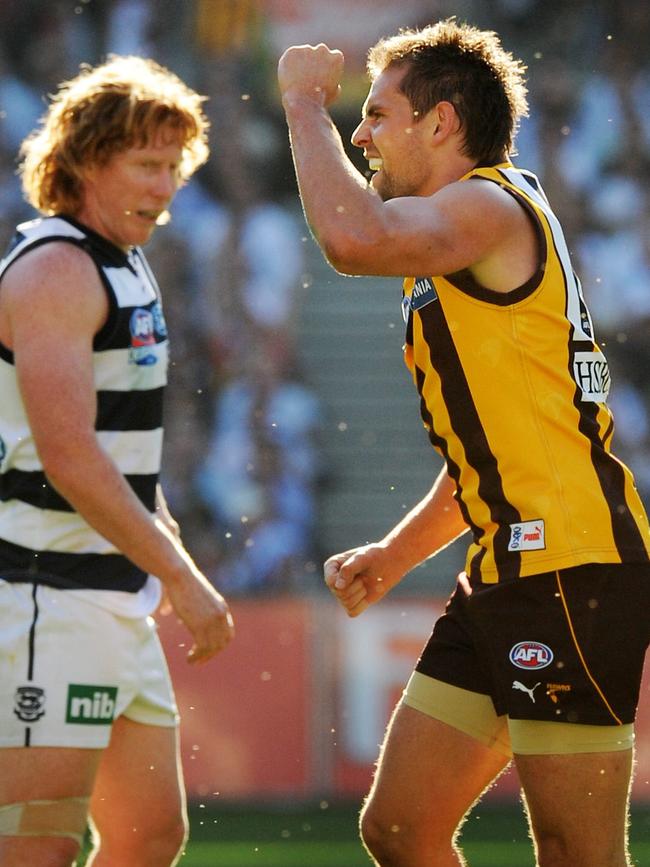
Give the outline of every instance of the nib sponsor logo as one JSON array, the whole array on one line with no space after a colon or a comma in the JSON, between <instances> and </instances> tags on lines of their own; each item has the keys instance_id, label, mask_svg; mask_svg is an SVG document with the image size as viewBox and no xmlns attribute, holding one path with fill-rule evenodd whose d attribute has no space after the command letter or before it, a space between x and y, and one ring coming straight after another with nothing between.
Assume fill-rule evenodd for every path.
<instances>
[{"instance_id":1,"label":"nib sponsor logo","mask_svg":"<svg viewBox=\"0 0 650 867\"><path fill-rule=\"evenodd\" d=\"M117 687L79 684L69 684L66 713L66 723L89 725L106 725L113 722L115 711L117 691Z\"/></svg>"}]
</instances>

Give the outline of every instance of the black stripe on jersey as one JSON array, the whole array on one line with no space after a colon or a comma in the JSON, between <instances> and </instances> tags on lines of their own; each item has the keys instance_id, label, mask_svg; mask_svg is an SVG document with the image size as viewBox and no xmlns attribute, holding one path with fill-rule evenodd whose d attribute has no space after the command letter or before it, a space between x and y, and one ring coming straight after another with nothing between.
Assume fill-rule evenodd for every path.
<instances>
[{"instance_id":1,"label":"black stripe on jersey","mask_svg":"<svg viewBox=\"0 0 650 867\"><path fill-rule=\"evenodd\" d=\"M144 310L153 314L155 308L160 306L160 301L156 299L143 304L120 308L116 311L112 311L111 316L112 320L110 327L102 328L95 336L93 343L93 349L98 352L107 348L112 350L121 348L128 349L140 347L134 347L131 329L131 319L135 311ZM161 334L158 330L154 330L151 336L153 340L151 345L167 342L167 334Z\"/></svg>"},{"instance_id":2,"label":"black stripe on jersey","mask_svg":"<svg viewBox=\"0 0 650 867\"><path fill-rule=\"evenodd\" d=\"M592 443L591 455L604 495L607 499L612 519L612 530L616 546L623 561L630 561L647 562L649 557L637 524L625 499L625 476L622 466L597 443Z\"/></svg>"},{"instance_id":3,"label":"black stripe on jersey","mask_svg":"<svg viewBox=\"0 0 650 867\"><path fill-rule=\"evenodd\" d=\"M500 292L483 287L474 277L468 269L451 274L444 275L445 279L456 288L465 294L480 301L502 307L510 306L528 298L538 287L543 276L543 271L539 268L526 283L515 289L505 292Z\"/></svg>"},{"instance_id":4,"label":"black stripe on jersey","mask_svg":"<svg viewBox=\"0 0 650 867\"><path fill-rule=\"evenodd\" d=\"M451 423L464 449L467 462L477 473L479 480L478 495L489 508L491 518L498 528L494 537L494 555L500 581L519 577L521 562L521 553L508 551L511 531L510 524L521 522L521 515L506 499L496 459L489 446L475 404L440 303L431 303L418 312L421 318L424 339L428 347L430 362L440 377L443 399L448 411ZM470 580L480 580L480 574L470 574Z\"/></svg>"},{"instance_id":5,"label":"black stripe on jersey","mask_svg":"<svg viewBox=\"0 0 650 867\"><path fill-rule=\"evenodd\" d=\"M533 173L526 170L512 168L516 172L517 176L524 181L548 204L548 200L544 191L540 184L538 179ZM512 184L517 190L518 188L511 178L508 177L507 173L500 169L496 169L497 173L501 176L506 184Z\"/></svg>"},{"instance_id":6,"label":"black stripe on jersey","mask_svg":"<svg viewBox=\"0 0 650 867\"><path fill-rule=\"evenodd\" d=\"M485 531L473 522L462 497L462 487L460 483L460 468L456 462L451 459L448 449L447 441L435 433L433 426L433 419L422 397L420 403L422 417L429 429L429 438L431 443L444 457L448 474L455 483L458 494L457 499L460 511L471 532L474 543L482 547L474 556L469 566L469 574L474 577L474 581L480 581L481 573L481 563L488 550L480 544ZM416 365L415 369L418 386L420 393L424 382L424 374Z\"/></svg>"},{"instance_id":7,"label":"black stripe on jersey","mask_svg":"<svg viewBox=\"0 0 650 867\"><path fill-rule=\"evenodd\" d=\"M541 194L543 192L541 187L538 182L537 178L531 174L523 170L519 170L520 176L537 192Z\"/></svg>"},{"instance_id":8,"label":"black stripe on jersey","mask_svg":"<svg viewBox=\"0 0 650 867\"><path fill-rule=\"evenodd\" d=\"M32 589L32 595L33 611L32 620L30 627L28 643L28 657L27 680L32 683L33 680L35 657L35 648L36 626L39 615L39 609L37 597L38 588L35 584ZM24 734L24 747L31 747L31 727L26 724Z\"/></svg>"},{"instance_id":9,"label":"black stripe on jersey","mask_svg":"<svg viewBox=\"0 0 650 867\"><path fill-rule=\"evenodd\" d=\"M37 508L70 513L75 511L68 501L61 496L50 484L44 472L40 471L23 471L12 469L0 475L0 501L6 502L12 499L27 503ZM146 508L152 513L155 509L158 474L133 474L124 476L134 492Z\"/></svg>"},{"instance_id":10,"label":"black stripe on jersey","mask_svg":"<svg viewBox=\"0 0 650 867\"><path fill-rule=\"evenodd\" d=\"M40 584L64 590L71 589L116 590L136 593L144 586L147 575L124 556L117 554L67 553L47 551L33 551L7 541L0 539L0 559L4 565L0 573L1 578L10 583L29 583Z\"/></svg>"},{"instance_id":11,"label":"black stripe on jersey","mask_svg":"<svg viewBox=\"0 0 650 867\"><path fill-rule=\"evenodd\" d=\"M625 493L625 474L621 465L605 448L606 439L613 431L611 424L601 441L597 417L598 403L583 401L580 389L576 384L573 403L579 414L578 429L591 443L591 459L602 491L610 512L614 542L622 561L648 562L649 557L641 533L627 503ZM580 343L572 343L570 347L569 370L573 370L573 355Z\"/></svg>"},{"instance_id":12,"label":"black stripe on jersey","mask_svg":"<svg viewBox=\"0 0 650 867\"><path fill-rule=\"evenodd\" d=\"M456 462L452 460L449 454L447 441L436 433L434 429L433 418L426 405L424 398L420 397L420 408L421 416L427 427L429 439L434 448L443 456L449 477L455 482L458 495L457 499L462 516L472 532L474 540L478 543L484 532L482 528L472 522L471 517L462 498L462 487L460 483L460 468ZM425 379L425 373L416 365L415 373L418 392L422 395Z\"/></svg>"},{"instance_id":13,"label":"black stripe on jersey","mask_svg":"<svg viewBox=\"0 0 650 867\"><path fill-rule=\"evenodd\" d=\"M618 461L606 452L604 445L607 437L613 433L610 425L601 441L597 417L598 403L582 400L582 391L576 382L573 401L579 416L578 429L591 443L591 459L611 515L613 539L622 561L636 560L640 562L647 562L649 558L639 529L627 504L625 496L625 475ZM568 316L569 291L566 272L561 268L564 285L565 299L565 315L570 325L568 336L568 367L570 379L574 382L574 369L575 353L582 350L593 351L594 347L592 342L575 340L575 327ZM557 249L554 233L551 232L556 257L561 264L562 260Z\"/></svg>"},{"instance_id":14,"label":"black stripe on jersey","mask_svg":"<svg viewBox=\"0 0 650 867\"><path fill-rule=\"evenodd\" d=\"M95 426L98 431L130 431L135 430L146 431L158 429L161 425L163 406L164 387L142 391L136 390L130 392L102 390L97 393L97 417Z\"/></svg>"},{"instance_id":15,"label":"black stripe on jersey","mask_svg":"<svg viewBox=\"0 0 650 867\"><path fill-rule=\"evenodd\" d=\"M37 597L37 588L35 585L32 590L33 612L32 622L30 626L29 641L29 656L27 677L29 681L33 681L33 676L35 652L35 635L36 625L39 615L39 609Z\"/></svg>"},{"instance_id":16,"label":"black stripe on jersey","mask_svg":"<svg viewBox=\"0 0 650 867\"><path fill-rule=\"evenodd\" d=\"M610 422L607 427L603 435L602 440L603 446L607 448L609 442L613 436L614 430L614 423L613 418L610 418Z\"/></svg>"},{"instance_id":17,"label":"black stripe on jersey","mask_svg":"<svg viewBox=\"0 0 650 867\"><path fill-rule=\"evenodd\" d=\"M70 215L60 214L59 217L69 223L77 229L84 233L85 237L76 241L93 253L92 257L101 260L102 264L115 267L122 267L126 266L133 270L130 265L127 254L119 247L105 237Z\"/></svg>"}]
</instances>

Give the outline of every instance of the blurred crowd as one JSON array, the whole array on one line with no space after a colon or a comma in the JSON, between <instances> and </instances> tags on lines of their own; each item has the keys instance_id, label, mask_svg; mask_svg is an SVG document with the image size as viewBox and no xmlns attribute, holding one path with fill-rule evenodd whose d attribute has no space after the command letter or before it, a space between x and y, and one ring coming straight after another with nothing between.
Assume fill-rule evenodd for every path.
<instances>
[{"instance_id":1,"label":"blurred crowd","mask_svg":"<svg viewBox=\"0 0 650 867\"><path fill-rule=\"evenodd\" d=\"M284 123L274 84L276 62L283 40L316 42L337 37L316 29L322 5L312 0L15 0L2 0L0 7L0 245L5 246L17 222L35 216L23 201L15 169L19 143L35 127L47 96L61 80L74 76L81 62L99 63L109 52L153 56L209 98L205 106L212 123L210 161L177 196L170 225L160 230L146 250L163 291L173 345L164 483L170 505L202 567L227 592L305 591L318 585L318 494L326 473L322 458L323 407L300 370L300 308L309 284L307 230L299 211ZM370 40L403 26L417 26L451 14L501 33L504 44L528 64L531 112L520 131L516 161L538 173L562 222L614 379L612 402L617 421L615 448L633 466L642 493L650 506L650 340L650 60L649 56L650 18L646 0L627 0L624 19L616 0L465 0L458 2L407 0L397 10L384 0L347 0L353 15L328 17L343 28L346 44L358 47L349 70L349 101L343 100L335 118L346 136L356 124L364 89L363 56ZM368 16L385 31L368 33Z\"/></svg>"}]
</instances>

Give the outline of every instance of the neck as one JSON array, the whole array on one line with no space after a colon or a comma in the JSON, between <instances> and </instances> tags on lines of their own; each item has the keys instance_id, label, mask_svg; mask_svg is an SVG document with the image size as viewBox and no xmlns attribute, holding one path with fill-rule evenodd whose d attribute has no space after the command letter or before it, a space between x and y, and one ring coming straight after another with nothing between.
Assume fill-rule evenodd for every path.
<instances>
[{"instance_id":1,"label":"neck","mask_svg":"<svg viewBox=\"0 0 650 867\"><path fill-rule=\"evenodd\" d=\"M444 158L438 162L431 174L429 181L421 195L426 196L432 195L449 184L456 182L466 174L477 166L477 161L454 150L447 158Z\"/></svg>"}]
</instances>

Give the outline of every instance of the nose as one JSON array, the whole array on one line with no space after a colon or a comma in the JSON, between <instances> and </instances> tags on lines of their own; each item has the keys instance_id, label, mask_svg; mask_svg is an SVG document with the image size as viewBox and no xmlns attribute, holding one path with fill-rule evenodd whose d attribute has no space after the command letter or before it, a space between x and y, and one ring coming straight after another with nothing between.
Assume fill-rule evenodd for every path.
<instances>
[{"instance_id":1,"label":"nose","mask_svg":"<svg viewBox=\"0 0 650 867\"><path fill-rule=\"evenodd\" d=\"M365 148L371 141L369 126L366 120L362 119L358 126L354 131L351 137L351 143L358 148Z\"/></svg>"},{"instance_id":2,"label":"nose","mask_svg":"<svg viewBox=\"0 0 650 867\"><path fill-rule=\"evenodd\" d=\"M156 196L166 201L172 198L178 189L178 178L176 172L165 169L162 169L156 176L154 187Z\"/></svg>"}]
</instances>

